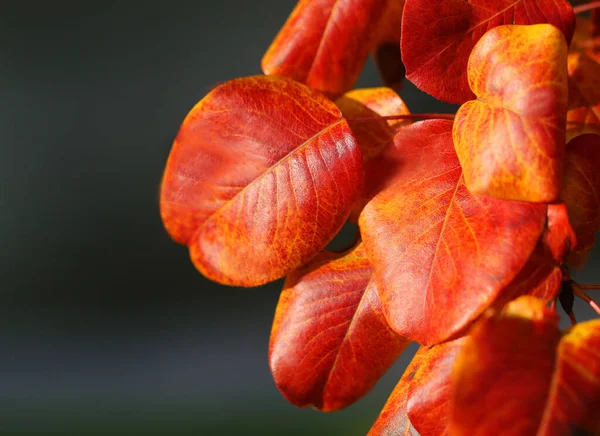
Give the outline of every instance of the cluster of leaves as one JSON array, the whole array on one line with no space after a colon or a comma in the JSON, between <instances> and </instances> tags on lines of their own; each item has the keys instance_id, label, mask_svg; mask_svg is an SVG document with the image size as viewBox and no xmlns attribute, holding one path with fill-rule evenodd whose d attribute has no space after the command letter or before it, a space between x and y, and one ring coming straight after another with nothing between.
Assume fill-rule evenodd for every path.
<instances>
[{"instance_id":1,"label":"cluster of leaves","mask_svg":"<svg viewBox=\"0 0 600 436\"><path fill-rule=\"evenodd\" d=\"M561 333L555 303L558 299L572 319L573 294L591 301L567 271L570 265L582 266L600 228L600 16L591 4L576 7L581 11L592 9L591 19L576 18L572 4L562 0L300 0L262 60L264 75L237 79L220 85L199 102L184 120L167 163L161 190L161 214L167 230L176 241L188 246L193 264L209 279L228 285L256 286L287 276L274 319L268 355L275 382L290 403L331 411L347 406L366 394L413 340L422 345L372 428L371 434L410 434L412 427L422 434L600 434L600 319L578 324ZM456 114L412 114L396 92L405 76L420 89L443 101L461 105ZM373 54L387 87L351 90L369 54ZM357 242L343 253L323 250L347 220L358 222Z\"/></svg>"}]
</instances>

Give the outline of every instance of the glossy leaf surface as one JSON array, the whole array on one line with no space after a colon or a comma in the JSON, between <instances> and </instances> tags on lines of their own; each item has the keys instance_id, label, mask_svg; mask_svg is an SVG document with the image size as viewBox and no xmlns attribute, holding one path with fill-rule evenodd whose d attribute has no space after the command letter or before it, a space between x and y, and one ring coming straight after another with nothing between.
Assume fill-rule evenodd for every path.
<instances>
[{"instance_id":1,"label":"glossy leaf surface","mask_svg":"<svg viewBox=\"0 0 600 436\"><path fill-rule=\"evenodd\" d=\"M396 162L400 169L394 178L394 184L386 188L365 207L359 220L363 240L375 271L375 276L388 322L398 333L425 345L438 343L457 333L489 306L525 265L536 245L543 229L547 206L533 203L508 202L491 197L473 195L465 186L460 165L452 144L452 121L435 120L416 123L399 131L395 138L396 147L402 154L403 161Z\"/></svg>"},{"instance_id":2,"label":"glossy leaf surface","mask_svg":"<svg viewBox=\"0 0 600 436\"><path fill-rule=\"evenodd\" d=\"M188 245L192 261L203 274L214 281L230 285L255 286L277 279L303 264L325 247L344 223L361 189L363 175L361 154L348 126L336 106L320 94L300 84L281 78L257 76L230 81L217 87L195 106L184 121L173 145L165 171L161 189L161 214L167 230L176 241Z\"/></svg>"},{"instance_id":3,"label":"glossy leaf surface","mask_svg":"<svg viewBox=\"0 0 600 436\"><path fill-rule=\"evenodd\" d=\"M407 73L406 77L420 89L441 100L453 103L463 103L475 97L469 86L466 73L468 58L474 46L487 31L500 25L509 24L525 25L530 24L549 23L560 29L570 42L575 24L572 7L567 1L559 0L406 0L402 25L401 50Z\"/></svg>"},{"instance_id":4,"label":"glossy leaf surface","mask_svg":"<svg viewBox=\"0 0 600 436\"><path fill-rule=\"evenodd\" d=\"M300 407L311 405L325 411L337 410L349 405L368 392L408 345L409 341L395 334L386 323L368 260L362 246L340 255L326 252L321 253L306 266L288 276L276 311L270 343L270 364L276 384L289 401Z\"/></svg>"},{"instance_id":5,"label":"glossy leaf surface","mask_svg":"<svg viewBox=\"0 0 600 436\"><path fill-rule=\"evenodd\" d=\"M481 320L474 325L458 356L454 376L454 397L451 408L451 434L488 435L496 434L525 435L535 434L542 417L554 368L555 353L560 337L558 314L546 308L543 302L532 297L522 297L507 305L502 312L487 311Z\"/></svg>"},{"instance_id":6,"label":"glossy leaf surface","mask_svg":"<svg viewBox=\"0 0 600 436\"><path fill-rule=\"evenodd\" d=\"M600 434L600 419L598 412L600 405L600 360L598 355L600 348L600 320L594 320L578 324L569 330L560 342L557 354L557 363L552 383L550 387L547 405L537 434L546 435L588 434L593 435Z\"/></svg>"},{"instance_id":7,"label":"glossy leaf surface","mask_svg":"<svg viewBox=\"0 0 600 436\"><path fill-rule=\"evenodd\" d=\"M600 136L593 134L584 134L571 140L567 146L565 169L565 179L561 196L567 207L569 218L575 232L577 243L575 250L575 254L580 256L590 251L594 245L597 232L600 228Z\"/></svg>"},{"instance_id":8,"label":"glossy leaf surface","mask_svg":"<svg viewBox=\"0 0 600 436\"><path fill-rule=\"evenodd\" d=\"M469 84L479 99L463 104L456 115L453 138L464 173L466 184L472 192L513 200L540 202L554 202L560 193L563 174L567 101L567 76L566 65L567 49L562 33L553 26L541 24L532 26L501 26L493 29L480 39L469 58L468 73Z\"/></svg>"},{"instance_id":9,"label":"glossy leaf surface","mask_svg":"<svg viewBox=\"0 0 600 436\"><path fill-rule=\"evenodd\" d=\"M300 0L286 22L262 59L262 68L265 74L287 77L306 84L310 87L321 91L330 96L335 97L352 88L367 58L377 31L377 25L385 11L387 0Z\"/></svg>"}]
</instances>

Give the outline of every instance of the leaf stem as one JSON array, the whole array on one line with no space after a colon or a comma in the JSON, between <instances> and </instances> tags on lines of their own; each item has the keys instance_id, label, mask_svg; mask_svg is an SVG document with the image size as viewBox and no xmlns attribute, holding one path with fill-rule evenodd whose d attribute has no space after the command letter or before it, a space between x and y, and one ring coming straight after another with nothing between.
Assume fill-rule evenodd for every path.
<instances>
[{"instance_id":1,"label":"leaf stem","mask_svg":"<svg viewBox=\"0 0 600 436\"><path fill-rule=\"evenodd\" d=\"M577 324L577 319L576 321L575 315L573 311L571 311L568 315L572 325L574 325L573 326Z\"/></svg>"},{"instance_id":2,"label":"leaf stem","mask_svg":"<svg viewBox=\"0 0 600 436\"><path fill-rule=\"evenodd\" d=\"M600 284L586 284L575 282L574 282L577 287L582 290L600 290Z\"/></svg>"},{"instance_id":3,"label":"leaf stem","mask_svg":"<svg viewBox=\"0 0 600 436\"><path fill-rule=\"evenodd\" d=\"M407 114L387 116L374 117L358 118L347 118L347 122L368 122L386 120L418 119L439 119L454 120L454 114L436 113L425 113L421 114Z\"/></svg>"},{"instance_id":4,"label":"leaf stem","mask_svg":"<svg viewBox=\"0 0 600 436\"><path fill-rule=\"evenodd\" d=\"M573 7L574 14L578 14L586 12L593 9L600 8L600 1L594 1L589 3L580 5Z\"/></svg>"},{"instance_id":5,"label":"leaf stem","mask_svg":"<svg viewBox=\"0 0 600 436\"><path fill-rule=\"evenodd\" d=\"M580 298L587 302L597 313L599 316L600 314L600 306L590 297L581 289L574 283L573 290L574 295L575 295Z\"/></svg>"}]
</instances>

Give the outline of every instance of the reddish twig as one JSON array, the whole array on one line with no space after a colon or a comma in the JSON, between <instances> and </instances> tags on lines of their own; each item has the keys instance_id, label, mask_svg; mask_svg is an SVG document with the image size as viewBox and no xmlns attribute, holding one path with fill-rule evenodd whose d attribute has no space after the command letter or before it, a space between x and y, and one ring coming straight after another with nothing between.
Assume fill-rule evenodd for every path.
<instances>
[{"instance_id":1,"label":"reddish twig","mask_svg":"<svg viewBox=\"0 0 600 436\"><path fill-rule=\"evenodd\" d=\"M575 282L573 282L574 287L572 287L574 295L575 295L580 298L587 302L597 313L599 316L600 314L600 306L588 295L581 289L579 288Z\"/></svg>"},{"instance_id":2,"label":"reddish twig","mask_svg":"<svg viewBox=\"0 0 600 436\"><path fill-rule=\"evenodd\" d=\"M375 117L359 118L347 118L347 121L352 122L366 122L386 120L419 119L439 119L454 120L454 114L434 113L425 113L423 114L408 114L388 116Z\"/></svg>"},{"instance_id":3,"label":"reddish twig","mask_svg":"<svg viewBox=\"0 0 600 436\"><path fill-rule=\"evenodd\" d=\"M600 284L585 284L576 282L573 282L579 289L584 290L600 290Z\"/></svg>"},{"instance_id":4,"label":"reddish twig","mask_svg":"<svg viewBox=\"0 0 600 436\"><path fill-rule=\"evenodd\" d=\"M573 7L574 14L578 14L583 13L589 11L593 9L600 8L600 1L594 1L589 3L580 5Z\"/></svg>"}]
</instances>

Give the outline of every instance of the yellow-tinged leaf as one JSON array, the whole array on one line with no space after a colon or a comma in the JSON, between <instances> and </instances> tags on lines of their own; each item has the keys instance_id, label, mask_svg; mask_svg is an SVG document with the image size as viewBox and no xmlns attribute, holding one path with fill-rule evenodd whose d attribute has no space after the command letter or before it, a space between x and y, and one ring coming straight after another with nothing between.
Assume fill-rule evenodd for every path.
<instances>
[{"instance_id":1,"label":"yellow-tinged leaf","mask_svg":"<svg viewBox=\"0 0 600 436\"><path fill-rule=\"evenodd\" d=\"M548 23L528 26L510 25L500 26L488 31L475 46L469 59L468 68L469 85L478 98L463 104L456 115L452 138L464 172L465 181L471 192L505 199L547 203L555 201L560 193L563 175L567 102L567 46L562 32Z\"/></svg>"}]
</instances>

